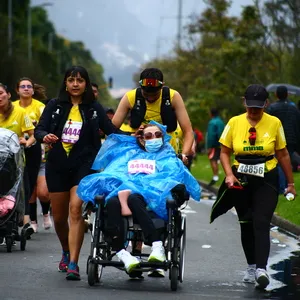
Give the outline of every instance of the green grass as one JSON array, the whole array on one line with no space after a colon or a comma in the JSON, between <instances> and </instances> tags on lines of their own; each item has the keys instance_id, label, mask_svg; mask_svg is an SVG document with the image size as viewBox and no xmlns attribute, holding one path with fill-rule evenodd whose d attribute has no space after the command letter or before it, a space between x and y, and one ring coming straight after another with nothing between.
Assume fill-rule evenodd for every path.
<instances>
[{"instance_id":1,"label":"green grass","mask_svg":"<svg viewBox=\"0 0 300 300\"><path fill-rule=\"evenodd\" d=\"M280 195L277 207L275 213L279 216L290 221L295 224L300 225L300 196L296 197L294 201L288 201L284 196ZM207 155L203 154L199 155L198 153L196 161L194 161L191 171L192 173L198 180L206 182L210 182L213 176L209 161ZM295 184L296 190L300 194L300 172L296 173L293 173L294 177ZM224 173L221 165L219 165L219 173L220 181L214 186L218 187L224 179Z\"/></svg>"}]
</instances>

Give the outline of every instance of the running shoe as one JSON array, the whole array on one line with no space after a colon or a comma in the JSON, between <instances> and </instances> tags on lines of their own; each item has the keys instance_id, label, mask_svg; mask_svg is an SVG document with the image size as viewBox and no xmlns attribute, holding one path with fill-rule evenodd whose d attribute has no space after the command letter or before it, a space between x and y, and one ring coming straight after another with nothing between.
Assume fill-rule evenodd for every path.
<instances>
[{"instance_id":1,"label":"running shoe","mask_svg":"<svg viewBox=\"0 0 300 300\"><path fill-rule=\"evenodd\" d=\"M119 260L124 263L125 268L127 272L128 273L132 272L140 263L140 262L136 257L132 256L129 252L124 249L120 250L122 251L117 252L117 254L116 254Z\"/></svg>"},{"instance_id":2,"label":"running shoe","mask_svg":"<svg viewBox=\"0 0 300 300\"><path fill-rule=\"evenodd\" d=\"M35 234L38 230L38 223L35 221L31 221L30 224L34 231Z\"/></svg>"},{"instance_id":3,"label":"running shoe","mask_svg":"<svg viewBox=\"0 0 300 300\"><path fill-rule=\"evenodd\" d=\"M26 223L23 227L24 237L25 235L26 239L30 239L32 234L34 233L34 230L30 223Z\"/></svg>"},{"instance_id":4,"label":"running shoe","mask_svg":"<svg viewBox=\"0 0 300 300\"><path fill-rule=\"evenodd\" d=\"M68 280L76 281L77 280L81 280L79 272L79 268L77 264L78 263L72 262L70 262L68 266L68 268L66 278Z\"/></svg>"},{"instance_id":5,"label":"running shoe","mask_svg":"<svg viewBox=\"0 0 300 300\"><path fill-rule=\"evenodd\" d=\"M255 283L255 277L256 269L255 265L249 265L246 270L245 274L243 278L243 282L253 284Z\"/></svg>"},{"instance_id":6,"label":"running shoe","mask_svg":"<svg viewBox=\"0 0 300 300\"><path fill-rule=\"evenodd\" d=\"M255 277L257 284L258 288L262 288L262 289L266 288L269 284L270 282L269 275L268 275L266 270L264 269L259 268L255 270L257 271L256 272Z\"/></svg>"},{"instance_id":7,"label":"running shoe","mask_svg":"<svg viewBox=\"0 0 300 300\"><path fill-rule=\"evenodd\" d=\"M44 216L43 214L43 226L45 230L49 230L52 226L52 223L51 218L49 214L45 214Z\"/></svg>"},{"instance_id":8,"label":"running shoe","mask_svg":"<svg viewBox=\"0 0 300 300\"><path fill-rule=\"evenodd\" d=\"M70 255L68 251L63 251L62 258L59 264L58 269L59 272L67 272L69 263L69 255Z\"/></svg>"},{"instance_id":9,"label":"running shoe","mask_svg":"<svg viewBox=\"0 0 300 300\"><path fill-rule=\"evenodd\" d=\"M148 262L164 262L166 259L165 253L165 249L164 249L162 241L157 241L152 243L152 250L148 258Z\"/></svg>"}]
</instances>

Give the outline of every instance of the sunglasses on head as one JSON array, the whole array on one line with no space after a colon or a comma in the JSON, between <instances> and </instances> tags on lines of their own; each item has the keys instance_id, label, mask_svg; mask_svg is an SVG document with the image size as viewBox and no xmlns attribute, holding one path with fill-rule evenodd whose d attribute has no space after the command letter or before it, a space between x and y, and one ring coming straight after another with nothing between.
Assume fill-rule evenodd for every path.
<instances>
[{"instance_id":1,"label":"sunglasses on head","mask_svg":"<svg viewBox=\"0 0 300 300\"><path fill-rule=\"evenodd\" d=\"M147 140L155 138L160 138L162 137L162 133L161 131L157 131L153 133L151 132L147 132L143 134L144 139Z\"/></svg>"},{"instance_id":2,"label":"sunglasses on head","mask_svg":"<svg viewBox=\"0 0 300 300\"><path fill-rule=\"evenodd\" d=\"M255 145L256 139L256 129L253 127L251 127L248 132L250 133L249 140L250 145L253 145L251 146Z\"/></svg>"},{"instance_id":3,"label":"sunglasses on head","mask_svg":"<svg viewBox=\"0 0 300 300\"><path fill-rule=\"evenodd\" d=\"M139 83L141 87L161 87L163 84L163 82L156 79L148 78L146 78L141 80L140 79Z\"/></svg>"},{"instance_id":4,"label":"sunglasses on head","mask_svg":"<svg viewBox=\"0 0 300 300\"><path fill-rule=\"evenodd\" d=\"M26 89L24 88L30 89L34 87L31 85L20 85L19 88Z\"/></svg>"}]
</instances>

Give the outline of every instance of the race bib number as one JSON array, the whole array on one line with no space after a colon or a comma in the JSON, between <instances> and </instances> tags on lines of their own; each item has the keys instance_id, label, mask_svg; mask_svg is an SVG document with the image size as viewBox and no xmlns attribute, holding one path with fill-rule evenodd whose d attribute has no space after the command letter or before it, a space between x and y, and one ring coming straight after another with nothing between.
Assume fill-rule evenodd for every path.
<instances>
[{"instance_id":1,"label":"race bib number","mask_svg":"<svg viewBox=\"0 0 300 300\"><path fill-rule=\"evenodd\" d=\"M68 120L70 121L67 121L64 127L61 140L65 143L75 144L78 141L80 133L82 126L82 122L74 121Z\"/></svg>"},{"instance_id":2,"label":"race bib number","mask_svg":"<svg viewBox=\"0 0 300 300\"><path fill-rule=\"evenodd\" d=\"M240 173L261 177L264 177L264 173L265 163L258 164L254 165L249 165L240 163L237 171Z\"/></svg>"},{"instance_id":3,"label":"race bib number","mask_svg":"<svg viewBox=\"0 0 300 300\"><path fill-rule=\"evenodd\" d=\"M128 162L128 173L130 174L143 173L147 174L151 174L155 173L155 160L139 159L137 160L132 160Z\"/></svg>"}]
</instances>

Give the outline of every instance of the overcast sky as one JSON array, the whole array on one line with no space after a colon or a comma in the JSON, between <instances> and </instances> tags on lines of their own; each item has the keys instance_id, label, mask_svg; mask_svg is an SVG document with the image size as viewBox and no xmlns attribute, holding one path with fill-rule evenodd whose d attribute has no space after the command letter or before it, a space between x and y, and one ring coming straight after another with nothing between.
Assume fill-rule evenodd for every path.
<instances>
[{"instance_id":1,"label":"overcast sky","mask_svg":"<svg viewBox=\"0 0 300 300\"><path fill-rule=\"evenodd\" d=\"M132 77L133 73L139 70L139 66L144 62L157 56L161 57L170 54L175 44L178 31L178 0L64 0L31 0L32 6L47 3L53 4L44 8L48 11L50 20L54 23L57 32L71 40L82 41L91 52L94 58L103 65L106 79L111 75L114 79L114 88L111 93L115 96L123 94L125 90L133 87ZM190 14L200 15L205 8L203 0L182 0L182 27L188 23ZM253 4L253 0L233 0L230 15L239 15L243 6Z\"/></svg>"}]
</instances>

